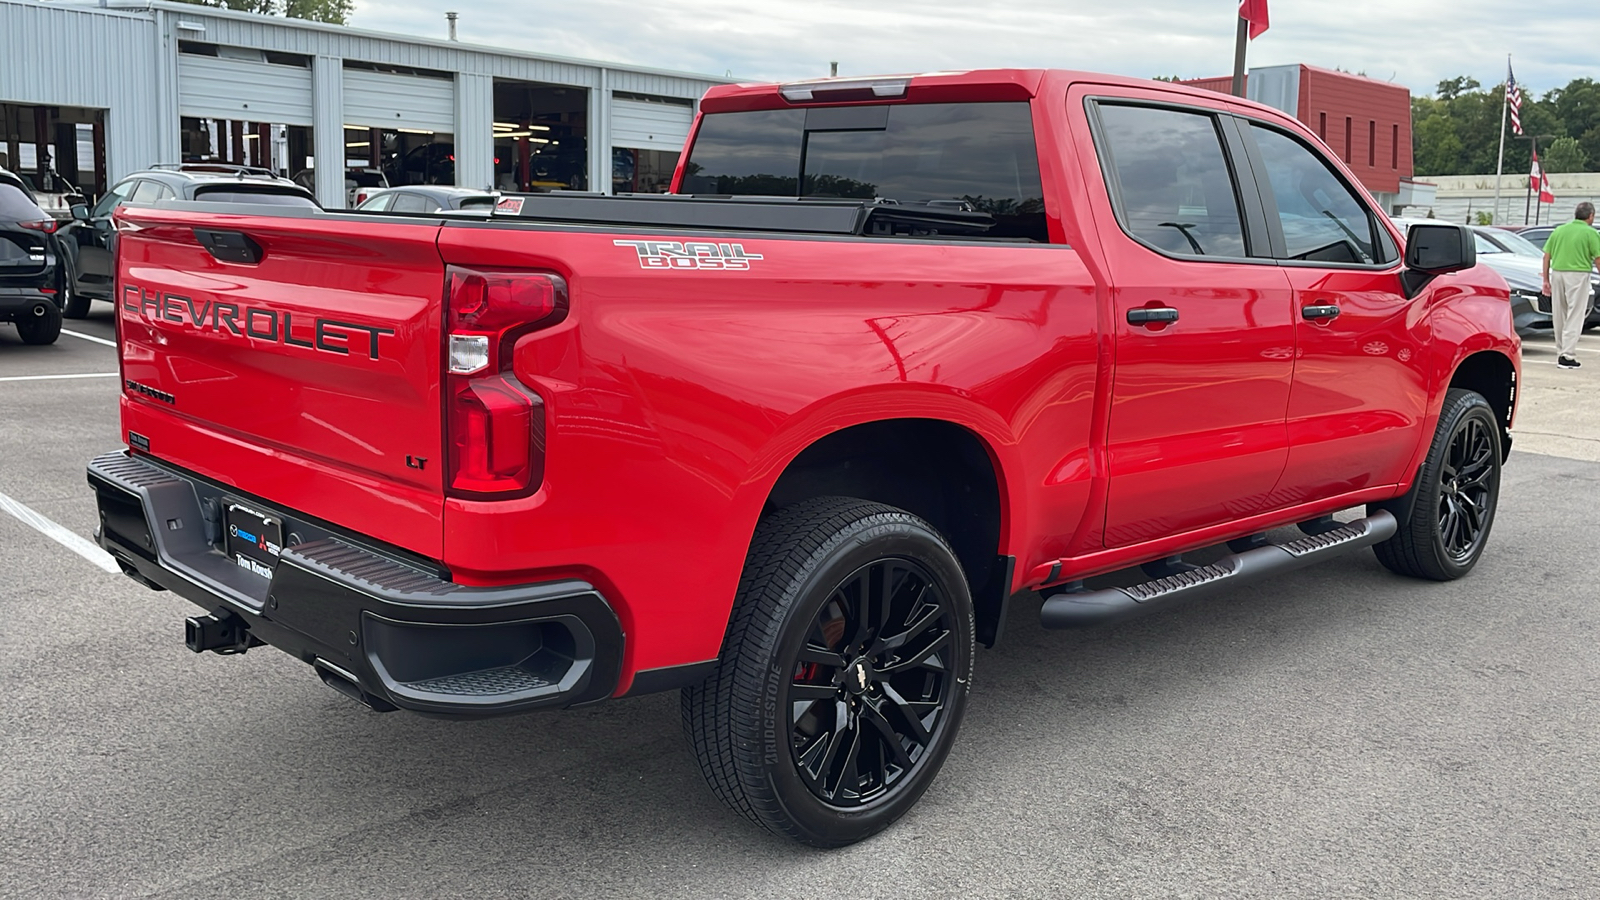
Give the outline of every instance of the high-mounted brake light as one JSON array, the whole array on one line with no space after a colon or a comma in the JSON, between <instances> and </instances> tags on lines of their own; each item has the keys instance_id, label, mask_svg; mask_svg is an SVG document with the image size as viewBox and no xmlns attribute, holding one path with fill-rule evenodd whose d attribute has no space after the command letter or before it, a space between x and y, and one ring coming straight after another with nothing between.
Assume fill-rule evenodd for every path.
<instances>
[{"instance_id":1,"label":"high-mounted brake light","mask_svg":"<svg viewBox=\"0 0 1600 900\"><path fill-rule=\"evenodd\" d=\"M825 95L845 93L870 92L873 98L893 98L905 96L911 77L895 78L831 79L794 82L781 85L779 89L780 95L791 102L802 102L829 98Z\"/></svg>"},{"instance_id":2,"label":"high-mounted brake light","mask_svg":"<svg viewBox=\"0 0 1600 900\"><path fill-rule=\"evenodd\" d=\"M447 269L446 338L446 398L447 485L449 494L472 499L498 499L527 495L537 490L543 479L545 422L542 399L512 373L512 350L517 337L560 322L568 310L565 281L551 272L486 272L452 266Z\"/></svg>"},{"instance_id":3,"label":"high-mounted brake light","mask_svg":"<svg viewBox=\"0 0 1600 900\"><path fill-rule=\"evenodd\" d=\"M60 226L60 221L53 218L35 221L22 221L17 223L24 228L49 234L56 233Z\"/></svg>"}]
</instances>

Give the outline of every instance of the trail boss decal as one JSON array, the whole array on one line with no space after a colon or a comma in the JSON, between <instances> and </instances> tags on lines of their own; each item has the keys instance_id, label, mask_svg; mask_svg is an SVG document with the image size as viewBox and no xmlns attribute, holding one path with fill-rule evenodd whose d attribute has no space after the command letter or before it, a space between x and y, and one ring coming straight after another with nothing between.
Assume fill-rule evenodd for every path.
<instances>
[{"instance_id":1,"label":"trail boss decal","mask_svg":"<svg viewBox=\"0 0 1600 900\"><path fill-rule=\"evenodd\" d=\"M747 254L740 243L689 242L633 240L614 240L614 245L630 247L635 250L641 269L658 269L749 271L752 261L764 259L761 254Z\"/></svg>"},{"instance_id":2,"label":"trail boss decal","mask_svg":"<svg viewBox=\"0 0 1600 900\"><path fill-rule=\"evenodd\" d=\"M127 285L121 291L121 306L123 310L150 321L187 325L197 330L301 347L341 355L365 355L372 360L380 359L380 337L395 334L395 329L322 318L305 314L297 321L290 312L207 300L198 302L188 297Z\"/></svg>"}]
</instances>

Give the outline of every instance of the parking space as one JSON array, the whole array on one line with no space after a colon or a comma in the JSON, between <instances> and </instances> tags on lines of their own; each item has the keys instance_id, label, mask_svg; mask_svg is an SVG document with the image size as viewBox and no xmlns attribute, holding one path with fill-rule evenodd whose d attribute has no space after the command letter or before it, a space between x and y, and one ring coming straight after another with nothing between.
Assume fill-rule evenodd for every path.
<instances>
[{"instance_id":1,"label":"parking space","mask_svg":"<svg viewBox=\"0 0 1600 900\"><path fill-rule=\"evenodd\" d=\"M891 831L846 850L820 854L768 837L726 811L705 787L681 738L676 694L652 695L579 710L466 723L369 712L323 686L306 666L270 648L234 658L191 654L182 644L189 602L107 573L13 516L0 514L0 623L0 897L710 897L1597 896L1594 848L1600 836L1600 667L1599 558L1591 551L1600 506L1600 336L1584 337L1583 370L1557 371L1546 341L1527 344L1521 423L1490 551L1469 579L1441 585L1397 579L1365 553L1122 626L1075 634L1040 629L1037 598L1023 598L998 649L980 654L970 711L955 753L923 803ZM115 378L0 380L0 492L84 537L95 524L83 463L118 442ZM0 378L115 372L114 348L66 335L54 347L26 348L0 325ZM110 308L99 303L91 319L67 325L88 337L111 338Z\"/></svg>"}]
</instances>

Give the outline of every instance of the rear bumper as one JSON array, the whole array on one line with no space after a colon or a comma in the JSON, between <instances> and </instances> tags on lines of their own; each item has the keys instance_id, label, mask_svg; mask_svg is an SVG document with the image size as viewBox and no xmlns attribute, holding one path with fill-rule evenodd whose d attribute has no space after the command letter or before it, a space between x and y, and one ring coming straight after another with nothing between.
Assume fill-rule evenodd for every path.
<instances>
[{"instance_id":1,"label":"rear bumper","mask_svg":"<svg viewBox=\"0 0 1600 900\"><path fill-rule=\"evenodd\" d=\"M92 460L87 473L99 506L98 542L138 581L182 595L204 609L238 617L253 636L313 665L328 684L379 709L400 708L441 715L482 716L601 700L615 691L622 655L622 632L612 608L594 587L577 579L492 589L464 587L449 581L443 572L296 514L142 457L116 452ZM242 567L226 554L221 512L227 502L242 502L283 522L285 545L268 578Z\"/></svg>"},{"instance_id":2,"label":"rear bumper","mask_svg":"<svg viewBox=\"0 0 1600 900\"><path fill-rule=\"evenodd\" d=\"M0 285L0 320L4 320L28 313L41 300L60 306L61 302L58 293L45 293L43 288L51 287L54 282L53 276L49 281L41 281L38 286L8 286Z\"/></svg>"}]
</instances>

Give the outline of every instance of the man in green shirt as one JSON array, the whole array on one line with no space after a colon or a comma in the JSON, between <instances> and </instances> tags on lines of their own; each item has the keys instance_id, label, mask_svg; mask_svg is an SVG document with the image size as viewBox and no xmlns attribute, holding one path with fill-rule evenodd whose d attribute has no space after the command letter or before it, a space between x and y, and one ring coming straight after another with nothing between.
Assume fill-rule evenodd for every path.
<instances>
[{"instance_id":1,"label":"man in green shirt","mask_svg":"<svg viewBox=\"0 0 1600 900\"><path fill-rule=\"evenodd\" d=\"M1586 314L1588 298L1592 289L1590 277L1591 268L1600 264L1600 232L1593 227L1595 206L1586 200L1577 205L1574 220L1555 229L1546 241L1543 265L1543 289L1552 299L1553 326L1557 345L1558 366L1564 368L1578 368L1580 364L1575 355Z\"/></svg>"}]
</instances>

